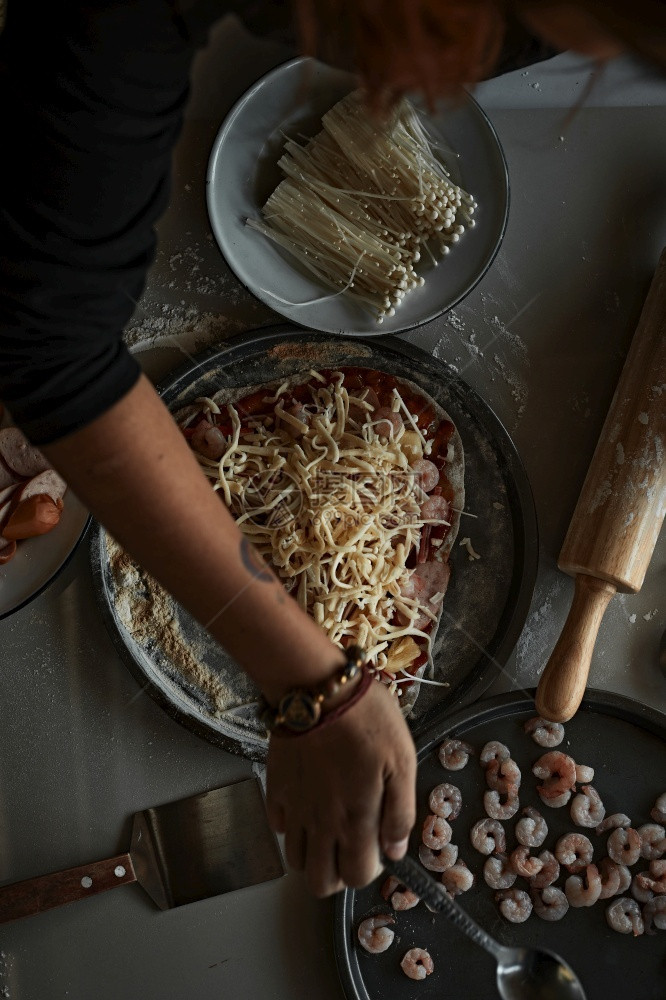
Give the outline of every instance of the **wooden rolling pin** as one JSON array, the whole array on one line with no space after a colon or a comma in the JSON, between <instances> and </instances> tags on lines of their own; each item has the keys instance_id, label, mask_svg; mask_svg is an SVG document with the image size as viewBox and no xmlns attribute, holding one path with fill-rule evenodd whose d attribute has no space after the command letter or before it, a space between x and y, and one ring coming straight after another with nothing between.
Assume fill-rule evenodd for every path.
<instances>
[{"instance_id":1,"label":"wooden rolling pin","mask_svg":"<svg viewBox=\"0 0 666 1000\"><path fill-rule=\"evenodd\" d=\"M666 511L666 264L666 248L662 253L619 382L559 556L558 567L576 578L572 605L560 636L537 687L536 706L540 715L552 721L565 722L574 715L583 698L598 630L608 602L617 591L634 593L640 591Z\"/></svg>"}]
</instances>

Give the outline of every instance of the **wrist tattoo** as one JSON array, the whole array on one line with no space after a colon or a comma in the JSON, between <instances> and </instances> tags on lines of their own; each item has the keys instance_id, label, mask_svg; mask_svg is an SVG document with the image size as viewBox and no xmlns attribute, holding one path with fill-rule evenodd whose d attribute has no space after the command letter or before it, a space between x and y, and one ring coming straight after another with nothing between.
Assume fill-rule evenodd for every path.
<instances>
[{"instance_id":1,"label":"wrist tattoo","mask_svg":"<svg viewBox=\"0 0 666 1000\"><path fill-rule=\"evenodd\" d=\"M242 538L240 545L240 552L242 563L255 580L266 582L274 582L275 578L272 572L266 564L261 556L246 538Z\"/></svg>"}]
</instances>

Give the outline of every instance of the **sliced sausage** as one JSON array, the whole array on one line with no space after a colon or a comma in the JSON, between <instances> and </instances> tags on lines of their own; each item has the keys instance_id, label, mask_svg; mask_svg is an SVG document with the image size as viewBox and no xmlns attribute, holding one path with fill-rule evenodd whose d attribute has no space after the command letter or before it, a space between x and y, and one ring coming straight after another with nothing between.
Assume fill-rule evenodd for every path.
<instances>
[{"instance_id":1,"label":"sliced sausage","mask_svg":"<svg viewBox=\"0 0 666 1000\"><path fill-rule=\"evenodd\" d=\"M48 469L31 479L21 487L17 494L17 499L21 502L28 499L32 496L43 494L48 496L58 505L67 489L67 485L63 479L52 469Z\"/></svg>"},{"instance_id":2,"label":"sliced sausage","mask_svg":"<svg viewBox=\"0 0 666 1000\"><path fill-rule=\"evenodd\" d=\"M40 494L23 501L15 508L2 530L2 534L6 540L19 540L45 534L52 530L60 520L60 511L50 496Z\"/></svg>"},{"instance_id":3,"label":"sliced sausage","mask_svg":"<svg viewBox=\"0 0 666 1000\"><path fill-rule=\"evenodd\" d=\"M353 394L349 395L349 404L350 408L355 407L363 411L364 414L369 414L372 410L376 410L380 407L380 402L376 392L371 387L362 387L353 390ZM361 399L371 407L370 411L364 407L358 405L358 399Z\"/></svg>"},{"instance_id":4,"label":"sliced sausage","mask_svg":"<svg viewBox=\"0 0 666 1000\"><path fill-rule=\"evenodd\" d=\"M416 480L425 493L429 493L439 484L440 473L435 464L426 459L420 459L411 465Z\"/></svg>"},{"instance_id":5,"label":"sliced sausage","mask_svg":"<svg viewBox=\"0 0 666 1000\"><path fill-rule=\"evenodd\" d=\"M25 436L18 428L11 427L0 430L0 456L11 470L19 476L28 477L33 477L50 468L49 463L43 454L29 442Z\"/></svg>"},{"instance_id":6,"label":"sliced sausage","mask_svg":"<svg viewBox=\"0 0 666 1000\"><path fill-rule=\"evenodd\" d=\"M389 438L395 437L403 426L403 421L399 414L395 412L389 407L381 407L372 414L372 420L376 433L381 436Z\"/></svg>"},{"instance_id":7,"label":"sliced sausage","mask_svg":"<svg viewBox=\"0 0 666 1000\"><path fill-rule=\"evenodd\" d=\"M17 544L15 540L8 541L0 536L0 566L10 561L16 553L17 548Z\"/></svg>"}]
</instances>

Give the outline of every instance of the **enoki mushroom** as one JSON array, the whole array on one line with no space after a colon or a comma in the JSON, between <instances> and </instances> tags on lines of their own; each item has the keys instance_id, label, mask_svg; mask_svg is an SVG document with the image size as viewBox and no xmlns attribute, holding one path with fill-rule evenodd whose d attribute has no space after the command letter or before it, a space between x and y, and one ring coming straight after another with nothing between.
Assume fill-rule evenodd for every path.
<instances>
[{"instance_id":1,"label":"enoki mushroom","mask_svg":"<svg viewBox=\"0 0 666 1000\"><path fill-rule=\"evenodd\" d=\"M477 204L471 195L455 184L412 105L403 98L384 122L373 118L364 105L361 91L355 91L333 107L322 119L323 130L303 146L289 139L278 165L286 176L266 202L261 220L247 219L247 224L289 252L317 280L375 314L379 324L394 312L409 291L425 283L415 269L424 251L435 265L475 222L473 217Z\"/></svg>"}]
</instances>

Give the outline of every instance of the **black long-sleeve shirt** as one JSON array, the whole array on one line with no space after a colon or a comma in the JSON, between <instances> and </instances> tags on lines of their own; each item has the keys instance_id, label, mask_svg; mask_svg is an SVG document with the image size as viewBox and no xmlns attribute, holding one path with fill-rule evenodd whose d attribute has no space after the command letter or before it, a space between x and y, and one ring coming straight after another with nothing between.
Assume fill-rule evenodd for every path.
<instances>
[{"instance_id":1,"label":"black long-sleeve shirt","mask_svg":"<svg viewBox=\"0 0 666 1000\"><path fill-rule=\"evenodd\" d=\"M121 333L141 293L155 247L154 224L168 203L171 152L178 136L188 92L188 78L195 47L185 25L167 0L125 0L121 3L65 3L38 5L22 0L9 0L6 25L0 40L0 116L6 143L0 161L0 398L6 402L15 420L35 443L46 443L82 426L122 397L137 380L140 368L122 343Z\"/></svg>"},{"instance_id":2,"label":"black long-sleeve shirt","mask_svg":"<svg viewBox=\"0 0 666 1000\"><path fill-rule=\"evenodd\" d=\"M140 368L123 343L122 332L142 291L155 248L154 225L168 203L171 154L181 127L193 57L213 22L234 10L255 30L288 23L289 4L185 0L68 0L43 5L26 0L8 0L7 20L0 38L0 119L4 141L0 161L0 395L17 423L36 444L48 443L87 424L121 398L138 379ZM547 54L535 49L526 60L523 42L522 63Z\"/></svg>"}]
</instances>

